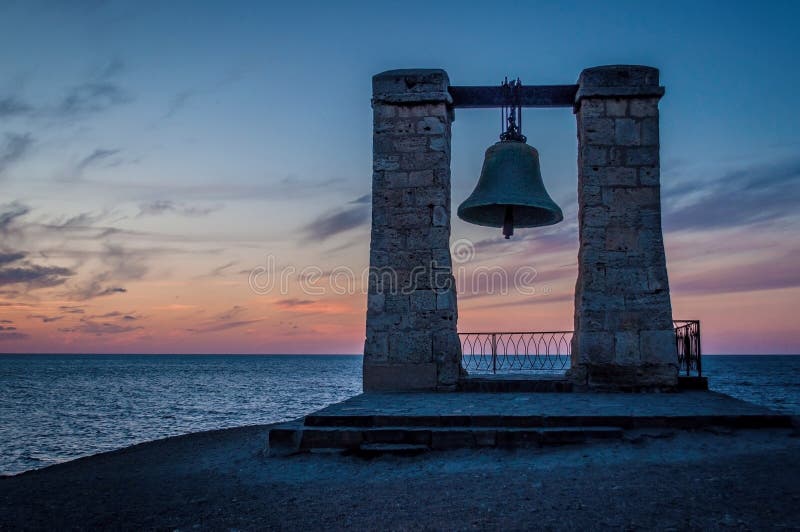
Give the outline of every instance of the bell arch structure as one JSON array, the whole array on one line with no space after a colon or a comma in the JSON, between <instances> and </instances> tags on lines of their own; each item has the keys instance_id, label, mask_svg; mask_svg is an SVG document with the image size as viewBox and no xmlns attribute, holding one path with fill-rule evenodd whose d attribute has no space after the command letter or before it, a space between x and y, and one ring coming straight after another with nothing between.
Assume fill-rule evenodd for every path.
<instances>
[{"instance_id":1,"label":"bell arch structure","mask_svg":"<svg viewBox=\"0 0 800 532\"><path fill-rule=\"evenodd\" d=\"M520 104L524 107L572 107L577 119L578 155L579 248L570 379L583 389L670 389L677 384L677 359L661 223L658 102L664 91L655 67L619 65L590 68L582 72L576 85L524 86ZM451 210L450 185L451 126L455 108L506 106L500 87L452 87L444 69L405 69L384 72L373 77L373 165L370 264L363 371L364 391L455 390L462 373L460 344L457 332L457 300L449 247Z\"/></svg>"}]
</instances>

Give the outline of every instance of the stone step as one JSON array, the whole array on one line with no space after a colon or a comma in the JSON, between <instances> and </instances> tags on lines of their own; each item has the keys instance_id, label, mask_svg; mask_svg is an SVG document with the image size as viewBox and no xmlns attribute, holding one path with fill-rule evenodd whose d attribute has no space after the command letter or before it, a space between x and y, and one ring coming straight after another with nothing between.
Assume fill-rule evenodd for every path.
<instances>
[{"instance_id":1,"label":"stone step","mask_svg":"<svg viewBox=\"0 0 800 532\"><path fill-rule=\"evenodd\" d=\"M305 427L343 427L376 428L414 427L427 428L467 427L477 428L488 427L521 428L606 426L627 429L654 428L693 429L711 426L717 426L733 428L757 428L792 427L791 416L777 413L758 414L661 415L555 415L551 416L533 415L401 415L369 415L353 414L322 415L312 414L305 417Z\"/></svg>"},{"instance_id":2,"label":"stone step","mask_svg":"<svg viewBox=\"0 0 800 532\"><path fill-rule=\"evenodd\" d=\"M393 444L367 443L361 445L353 453L359 456L370 457L383 455L412 456L426 452L430 450L429 446L416 444Z\"/></svg>"},{"instance_id":3,"label":"stone step","mask_svg":"<svg viewBox=\"0 0 800 532\"><path fill-rule=\"evenodd\" d=\"M478 393L561 393L573 391L573 383L563 378L510 378L502 376L488 376L478 377L474 376L460 380L458 384L458 390L463 392Z\"/></svg>"},{"instance_id":4,"label":"stone step","mask_svg":"<svg viewBox=\"0 0 800 532\"><path fill-rule=\"evenodd\" d=\"M580 443L595 439L622 438L623 428L607 426L565 427L543 427L529 428L498 426L474 427L403 427L381 428L349 427L311 427L293 424L274 428L269 432L269 455L292 454L296 452L306 452L316 449L333 449L360 450L366 448L367 453L380 448L375 446L399 446L398 451L411 446L440 450L462 448L489 447L515 447L557 445Z\"/></svg>"}]
</instances>

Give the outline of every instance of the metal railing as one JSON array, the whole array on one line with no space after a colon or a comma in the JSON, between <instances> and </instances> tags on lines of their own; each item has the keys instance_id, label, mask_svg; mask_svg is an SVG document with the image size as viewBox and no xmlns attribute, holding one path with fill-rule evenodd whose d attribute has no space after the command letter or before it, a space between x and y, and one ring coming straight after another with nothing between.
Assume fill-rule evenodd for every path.
<instances>
[{"instance_id":1,"label":"metal railing","mask_svg":"<svg viewBox=\"0 0 800 532\"><path fill-rule=\"evenodd\" d=\"M557 374L565 372L570 366L570 362L572 331L556 331L554 332L514 332L460 333L462 348L462 365L468 372L481 373L508 373L522 371L532 371Z\"/></svg>"},{"instance_id":2,"label":"metal railing","mask_svg":"<svg viewBox=\"0 0 800 532\"><path fill-rule=\"evenodd\" d=\"M574 331L554 331L552 332L475 332L459 333L462 350L462 366L470 373L498 373L535 372L542 374L563 374L571 367L571 342ZM676 334L676 353L680 374L702 376L699 320L680 320L673 322Z\"/></svg>"},{"instance_id":3,"label":"metal railing","mask_svg":"<svg viewBox=\"0 0 800 532\"><path fill-rule=\"evenodd\" d=\"M700 332L700 324L699 320L680 320L673 322L675 327L676 337L676 346L679 369L679 373L689 376L695 375L699 377L702 375Z\"/></svg>"}]
</instances>

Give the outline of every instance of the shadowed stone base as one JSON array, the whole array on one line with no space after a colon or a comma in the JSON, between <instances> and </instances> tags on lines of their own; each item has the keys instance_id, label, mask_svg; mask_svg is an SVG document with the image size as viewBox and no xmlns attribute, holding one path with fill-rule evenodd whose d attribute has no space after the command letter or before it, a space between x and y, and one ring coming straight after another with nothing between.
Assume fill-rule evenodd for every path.
<instances>
[{"instance_id":1,"label":"shadowed stone base","mask_svg":"<svg viewBox=\"0 0 800 532\"><path fill-rule=\"evenodd\" d=\"M792 427L792 417L715 392L687 391L661 394L589 393L393 393L389 394L367 393L327 407L300 420L276 426L269 433L269 454L276 455L322 450L344 450L373 453L390 452L418 452L425 449L446 449L480 447L522 447L580 443L598 439L621 438L629 431L644 429L694 429L712 426L739 428Z\"/></svg>"},{"instance_id":2,"label":"shadowed stone base","mask_svg":"<svg viewBox=\"0 0 800 532\"><path fill-rule=\"evenodd\" d=\"M603 364L582 364L569 371L567 376L574 384L577 390L589 389L595 391L674 391L678 385L677 365L673 364L655 364L633 365Z\"/></svg>"},{"instance_id":3,"label":"shadowed stone base","mask_svg":"<svg viewBox=\"0 0 800 532\"><path fill-rule=\"evenodd\" d=\"M435 363L410 364L369 364L365 363L363 369L363 385L364 391L396 390L432 390L437 388L437 369Z\"/></svg>"}]
</instances>

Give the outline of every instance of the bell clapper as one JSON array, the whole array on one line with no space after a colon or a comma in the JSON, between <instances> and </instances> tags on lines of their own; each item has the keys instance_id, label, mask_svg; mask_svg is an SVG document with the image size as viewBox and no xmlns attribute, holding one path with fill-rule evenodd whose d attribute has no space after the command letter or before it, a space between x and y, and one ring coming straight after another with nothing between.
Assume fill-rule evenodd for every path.
<instances>
[{"instance_id":1,"label":"bell clapper","mask_svg":"<svg viewBox=\"0 0 800 532\"><path fill-rule=\"evenodd\" d=\"M503 228L503 234L505 237L505 239L509 239L513 234L513 207L509 205L505 209Z\"/></svg>"}]
</instances>

